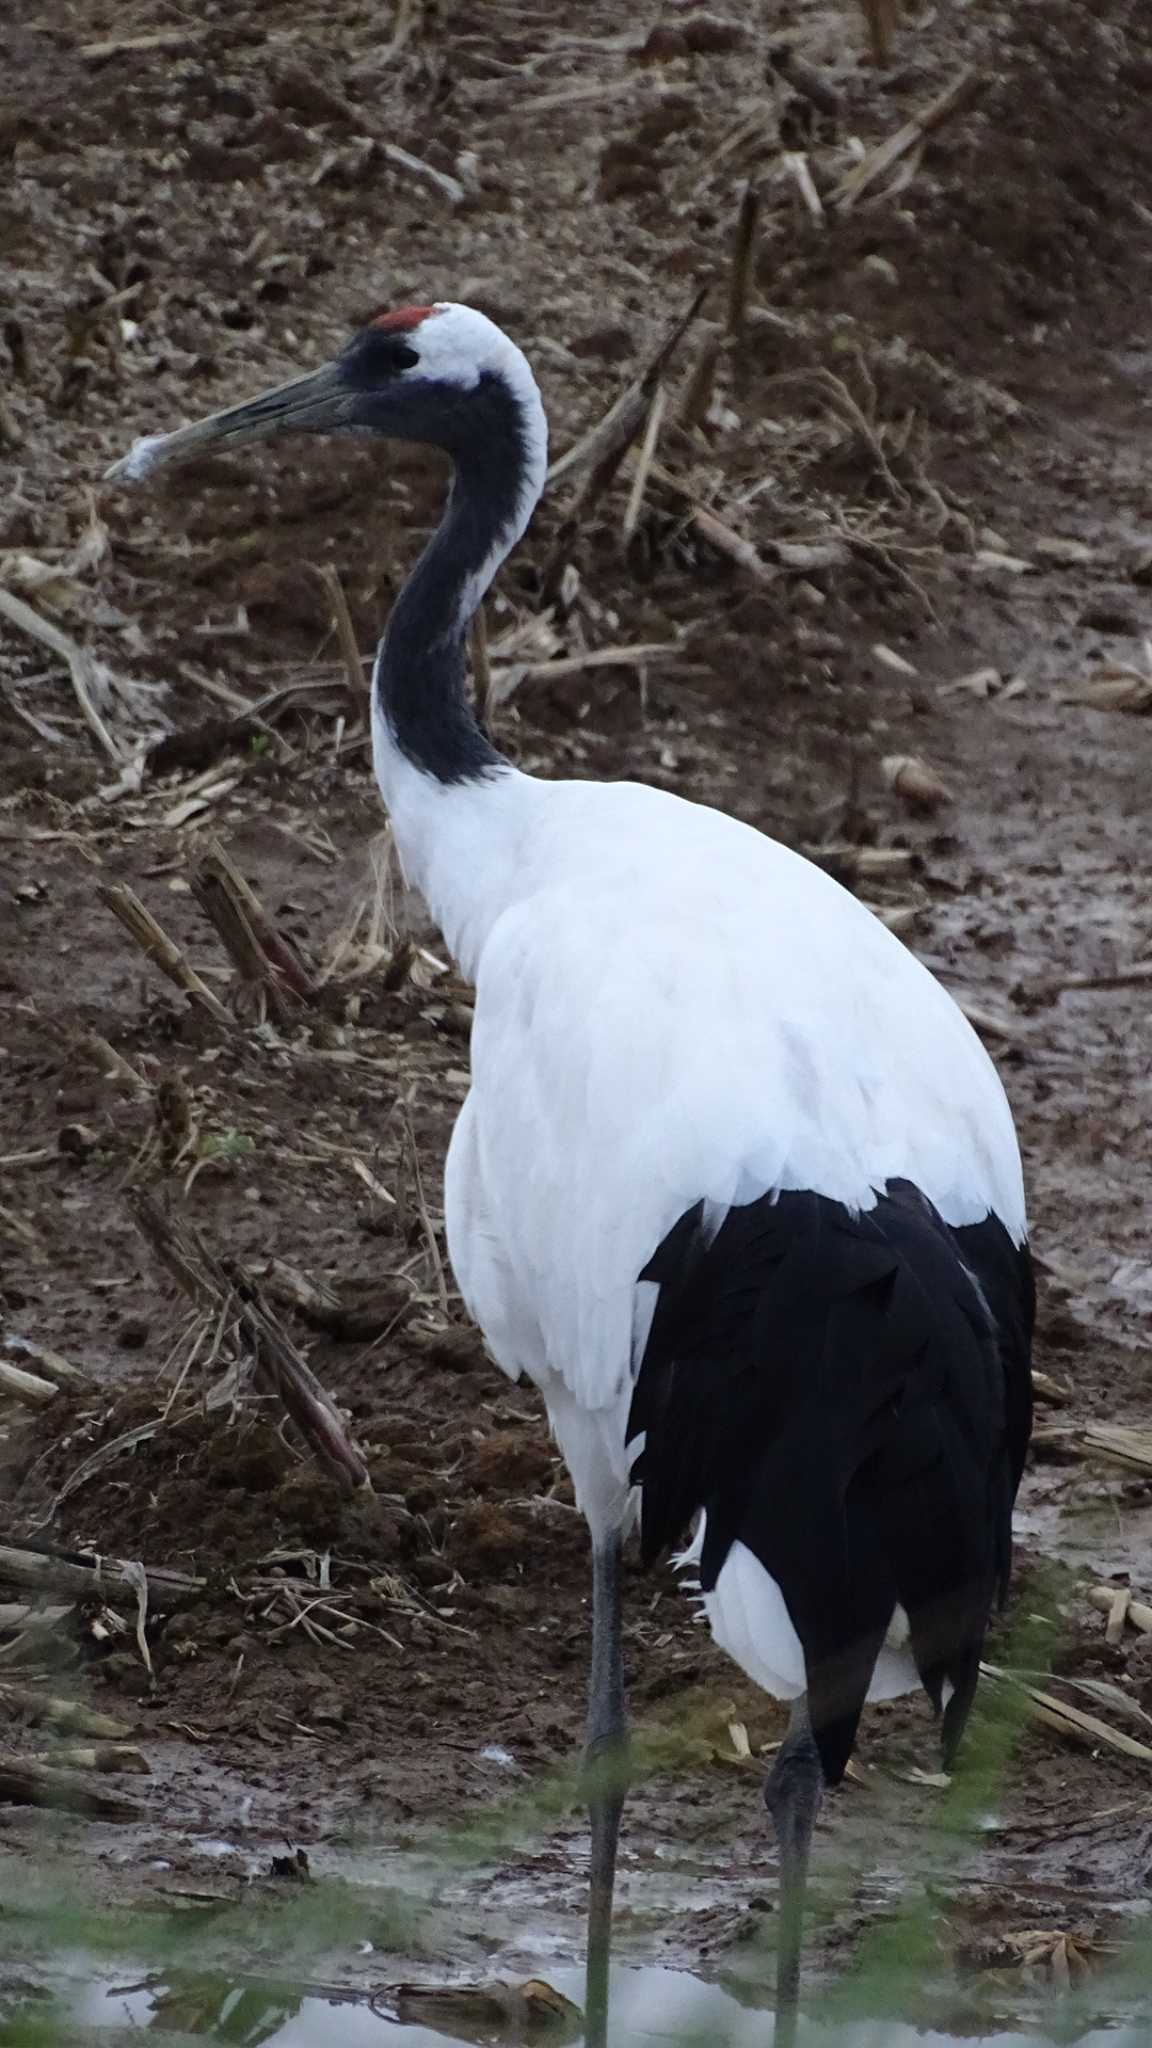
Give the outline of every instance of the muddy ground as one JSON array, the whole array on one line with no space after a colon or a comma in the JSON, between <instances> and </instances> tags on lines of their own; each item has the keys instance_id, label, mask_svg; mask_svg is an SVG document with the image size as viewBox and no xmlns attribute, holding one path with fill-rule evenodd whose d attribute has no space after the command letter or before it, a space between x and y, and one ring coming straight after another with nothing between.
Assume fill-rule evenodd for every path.
<instances>
[{"instance_id":1,"label":"muddy ground","mask_svg":"<svg viewBox=\"0 0 1152 2048\"><path fill-rule=\"evenodd\" d=\"M699 283L711 296L673 363L655 476L625 541L626 476L572 521L587 468L559 476L488 609L503 745L534 771L638 777L722 804L834 867L973 1009L1020 1118L1042 1287L1039 1365L1067 1398L1046 1407L1021 1507L1021 1589L1008 1624L1057 1611L1056 1667L1152 1709L1152 1643L1129 1626L1114 1645L1084 1589L1111 1579L1152 1594L1152 1488L1139 1469L1082 1455L1083 1425L1149 1426L1150 924L1146 827L1152 694L1151 33L1138 0L1034 0L929 10L877 69L849 5L484 7L204 4L195 12L61 0L2 32L0 585L98 663L71 686L65 643L0 617L0 1296L9 1333L62 1354L89 1377L36 1412L2 1408L3 1528L12 1540L175 1567L208 1581L190 1606L149 1620L150 1681L127 1602L73 1608L52 1635L0 1646L10 1676L42 1672L138 1729L154 1775L125 1782L145 1817L125 1827L4 1810L1 1838L9 1899L52 1854L109 1902L247 1894L289 1844L324 1871L400 1882L432 1830L569 1767L579 1735L586 1634L584 1535L533 1393L488 1366L443 1268L438 1171L466 1079L469 1003L415 906L378 884L381 817L321 571L337 567L365 651L436 509L442 476L413 452L325 442L202 464L165 489L128 497L99 480L127 443L319 362L377 304L462 297L504 321L535 361L561 455L636 377ZM1028 1723L986 1833L936 1876L934 2011L996 2010L1092 1968L1147 1905L1152 1874L1152 1761ZM773 1865L736 1723L757 1757L779 1720L710 1647L668 1571L628 1581L632 1697L657 1772L634 1802L625 1866L624 1953L740 1976L772 1911ZM581 1828L565 1813L507 1820L430 1935L331 1945L326 1974L349 1984L578 1954ZM347 1416L375 1494L351 1499L234 1371L228 1329L192 1312L141 1241L127 1199L143 1189L246 1266ZM817 1960L837 1974L920 1877L941 1790L903 1775L935 1764L927 1715L908 1705L871 1713L854 1781L828 1805ZM218 839L325 988L321 1001L266 1017L202 918L190 879ZM151 967L97 892L111 882L134 888L230 1014L214 1022ZM846 205L841 180L970 66L976 86L953 117ZM725 339L737 214L746 185L761 197L747 307ZM940 785L929 803L888 765L912 755ZM695 516L703 508L757 552L740 563ZM1079 1702L1138 1739L1152 1727L1082 1692Z\"/></svg>"}]
</instances>

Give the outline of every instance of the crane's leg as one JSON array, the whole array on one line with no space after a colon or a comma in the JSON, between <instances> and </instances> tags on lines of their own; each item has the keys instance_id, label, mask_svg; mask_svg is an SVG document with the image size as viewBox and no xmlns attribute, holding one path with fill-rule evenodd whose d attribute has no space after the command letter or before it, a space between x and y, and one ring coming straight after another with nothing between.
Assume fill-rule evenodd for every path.
<instances>
[{"instance_id":1,"label":"crane's leg","mask_svg":"<svg viewBox=\"0 0 1152 2048\"><path fill-rule=\"evenodd\" d=\"M802 1927L810 1848L824 1783L819 1753L811 1730L806 1696L801 1695L793 1704L789 1729L766 1782L764 1798L775 1825L779 1852L779 1880L776 2019L772 2048L794 2048L798 2015Z\"/></svg>"},{"instance_id":2,"label":"crane's leg","mask_svg":"<svg viewBox=\"0 0 1152 2048\"><path fill-rule=\"evenodd\" d=\"M585 1773L591 1825L591 1847L585 2002L585 2048L606 2048L612 1908L618 1834L624 1799L627 1758L627 1734L621 1637L620 1538L617 1534L593 1543L593 1634L585 1761Z\"/></svg>"}]
</instances>

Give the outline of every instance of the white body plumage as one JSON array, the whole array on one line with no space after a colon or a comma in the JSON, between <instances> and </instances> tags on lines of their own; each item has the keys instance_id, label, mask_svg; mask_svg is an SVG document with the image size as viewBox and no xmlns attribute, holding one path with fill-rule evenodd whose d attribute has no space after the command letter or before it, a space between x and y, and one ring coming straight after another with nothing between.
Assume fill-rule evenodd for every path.
<instances>
[{"instance_id":1,"label":"white body plumage","mask_svg":"<svg viewBox=\"0 0 1152 2048\"><path fill-rule=\"evenodd\" d=\"M449 1251L462 1294L502 1369L537 1382L592 1532L625 1524L629 1513L628 1412L656 1288L637 1277L677 1217L702 1198L716 1213L774 1190L806 1188L866 1211L890 1177L913 1180L950 1224L971 1224L994 1212L1018 1243L1026 1228L1019 1156L1003 1087L980 1041L945 990L869 911L814 865L731 817L638 784L544 783L507 768L445 801L395 750L377 721L377 760L409 876L419 886L476 992L471 1088L450 1146L445 1189ZM716 1637L757 1682L785 1699L803 1690L803 1657L778 1589L755 1557L738 1544L704 1604ZM880 1653L872 1698L918 1685L913 1659L899 1646Z\"/></svg>"}]
</instances>

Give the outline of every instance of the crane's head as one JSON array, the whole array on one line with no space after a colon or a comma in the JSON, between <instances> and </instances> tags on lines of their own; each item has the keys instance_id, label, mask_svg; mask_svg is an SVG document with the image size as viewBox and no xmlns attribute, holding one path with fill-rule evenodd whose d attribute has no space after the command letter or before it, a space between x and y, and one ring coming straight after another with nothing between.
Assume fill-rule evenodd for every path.
<instances>
[{"instance_id":1,"label":"crane's head","mask_svg":"<svg viewBox=\"0 0 1152 2048\"><path fill-rule=\"evenodd\" d=\"M377 315L357 333L333 361L308 374L165 435L146 437L106 473L112 480L136 481L187 456L291 432L357 432L432 444L460 460L494 435L515 437L522 463L539 489L546 458L546 428L539 393L527 361L509 337L483 313L451 302L409 307Z\"/></svg>"}]
</instances>

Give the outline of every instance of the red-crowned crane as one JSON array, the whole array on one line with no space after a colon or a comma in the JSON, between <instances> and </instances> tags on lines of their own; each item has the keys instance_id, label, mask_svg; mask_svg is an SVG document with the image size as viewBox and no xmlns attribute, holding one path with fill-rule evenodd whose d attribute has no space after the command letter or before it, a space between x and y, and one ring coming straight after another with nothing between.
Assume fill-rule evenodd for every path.
<instances>
[{"instance_id":1,"label":"red-crowned crane","mask_svg":"<svg viewBox=\"0 0 1152 2048\"><path fill-rule=\"evenodd\" d=\"M521 773L491 745L466 701L466 628L497 568L525 530L546 477L546 416L526 357L485 315L448 302L378 316L326 367L135 449L112 474L132 478L189 453L294 432L352 431L433 444L455 468L445 516L398 599L379 649L373 680L374 765L402 861L476 990L471 1086L447 1153L445 1203L449 1249L461 1292L500 1367L539 1385L592 1536L593 1626L588 1736L591 1848L586 2043L605 2048L611 1911L626 1731L619 1588L620 1544L637 1510L646 1561L678 1544L691 1526L703 1605L716 1640L762 1687L792 1704L790 1728L765 1785L780 1852L776 2048L795 2038L803 1896L821 1790L843 1777L864 1703L924 1688L941 1716L944 1756L951 1759L971 1705L987 1621L1009 1573L1012 1507L1030 1433L1032 1289L1019 1154L1005 1094L983 1046L943 988L872 914L814 865L730 816L644 785L544 780Z\"/></svg>"}]
</instances>

